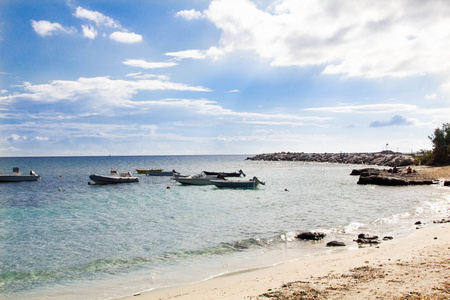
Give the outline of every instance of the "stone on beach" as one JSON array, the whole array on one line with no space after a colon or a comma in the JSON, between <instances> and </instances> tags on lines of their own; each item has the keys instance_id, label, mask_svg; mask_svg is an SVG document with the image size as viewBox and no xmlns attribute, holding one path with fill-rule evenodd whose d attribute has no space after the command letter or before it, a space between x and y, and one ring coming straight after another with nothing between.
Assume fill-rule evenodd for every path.
<instances>
[{"instance_id":1,"label":"stone on beach","mask_svg":"<svg viewBox=\"0 0 450 300\"><path fill-rule=\"evenodd\" d=\"M304 240L315 240L315 241L323 239L326 235L325 233L317 232L304 232L296 236L296 238Z\"/></svg>"},{"instance_id":2,"label":"stone on beach","mask_svg":"<svg viewBox=\"0 0 450 300\"><path fill-rule=\"evenodd\" d=\"M343 242L335 241L331 241L327 243L326 246L327 247L342 247L347 245Z\"/></svg>"}]
</instances>

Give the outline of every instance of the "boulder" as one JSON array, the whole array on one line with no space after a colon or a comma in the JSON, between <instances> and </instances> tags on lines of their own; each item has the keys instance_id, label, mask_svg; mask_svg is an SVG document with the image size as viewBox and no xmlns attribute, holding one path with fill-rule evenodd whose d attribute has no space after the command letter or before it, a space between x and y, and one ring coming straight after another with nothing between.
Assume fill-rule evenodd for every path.
<instances>
[{"instance_id":1,"label":"boulder","mask_svg":"<svg viewBox=\"0 0 450 300\"><path fill-rule=\"evenodd\" d=\"M360 244L377 244L379 243L378 238L378 236L371 236L367 234L362 233L358 235L358 239L356 240L355 241Z\"/></svg>"},{"instance_id":2,"label":"boulder","mask_svg":"<svg viewBox=\"0 0 450 300\"><path fill-rule=\"evenodd\" d=\"M327 247L339 247L346 246L345 243L337 241L331 241L327 243L326 246Z\"/></svg>"},{"instance_id":3,"label":"boulder","mask_svg":"<svg viewBox=\"0 0 450 300\"><path fill-rule=\"evenodd\" d=\"M319 240L323 239L326 235L325 233L317 232L304 232L296 236L296 238L304 240Z\"/></svg>"}]
</instances>

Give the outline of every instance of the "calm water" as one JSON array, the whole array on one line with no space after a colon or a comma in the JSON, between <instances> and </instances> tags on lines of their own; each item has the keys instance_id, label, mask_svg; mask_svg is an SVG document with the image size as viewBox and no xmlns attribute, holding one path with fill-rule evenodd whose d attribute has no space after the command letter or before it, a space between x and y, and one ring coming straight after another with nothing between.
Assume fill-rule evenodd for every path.
<instances>
[{"instance_id":1,"label":"calm water","mask_svg":"<svg viewBox=\"0 0 450 300\"><path fill-rule=\"evenodd\" d=\"M24 174L33 170L43 178L37 182L7 183L0 184L0 299L34 299L111 299L157 288L190 283L236 271L266 266L331 250L324 248L326 241L341 240L351 247L357 246L351 241L361 232L382 236L387 235L398 237L414 229L414 222L419 220L423 222L448 217L450 200L448 188L435 186L387 187L356 185L358 177L349 176L351 170L362 166L292 162L262 162L245 160L246 156L140 156L132 157L0 158L0 173L11 173L13 167L18 166ZM236 171L241 169L250 177L256 176L267 184L256 190L241 190L219 189L213 186L182 186L167 177L150 177L140 174L140 183L102 186L88 185L90 173L107 174L112 167L123 173L140 167L173 169L186 174L208 171ZM293 236L304 231L322 231L328 233L325 241L317 243L298 241Z\"/></svg>"}]
</instances>

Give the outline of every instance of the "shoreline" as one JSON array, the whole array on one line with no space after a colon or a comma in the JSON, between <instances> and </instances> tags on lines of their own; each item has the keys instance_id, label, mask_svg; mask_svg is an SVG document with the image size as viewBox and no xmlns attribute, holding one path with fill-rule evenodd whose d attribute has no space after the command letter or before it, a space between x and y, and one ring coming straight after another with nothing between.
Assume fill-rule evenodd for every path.
<instances>
[{"instance_id":1,"label":"shoreline","mask_svg":"<svg viewBox=\"0 0 450 300\"><path fill-rule=\"evenodd\" d=\"M119 299L137 299L141 300L158 299L286 299L294 293L305 295L315 295L320 299L331 299L340 298L351 299L400 298L411 294L416 295L430 295L439 293L450 297L450 223L437 223L416 230L407 236L375 245L354 249L346 249L333 248L330 252L305 259L300 259L280 264L275 266L227 274L194 284L155 290Z\"/></svg>"}]
</instances>

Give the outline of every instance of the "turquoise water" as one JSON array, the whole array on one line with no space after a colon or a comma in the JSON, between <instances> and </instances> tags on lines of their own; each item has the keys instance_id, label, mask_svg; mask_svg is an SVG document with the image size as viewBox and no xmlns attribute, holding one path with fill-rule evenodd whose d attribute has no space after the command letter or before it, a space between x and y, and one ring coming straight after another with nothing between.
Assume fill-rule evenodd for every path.
<instances>
[{"instance_id":1,"label":"turquoise water","mask_svg":"<svg viewBox=\"0 0 450 300\"><path fill-rule=\"evenodd\" d=\"M355 248L353 239L361 232L382 236L387 235L400 236L415 228L415 221L427 222L449 216L449 189L438 186L386 187L357 185L357 177L349 176L351 170L362 166L319 163L247 161L245 156L165 156L95 157L0 158L0 173L11 173L13 167L18 166L24 174L33 170L42 177L39 182L0 183L0 297L7 299L60 299L111 299L158 288L195 282L236 271L267 266L329 250L323 246L330 240L340 240ZM186 174L195 174L204 170L233 172L241 169L250 177L256 176L267 184L255 190L219 189L213 186L183 186L167 177L150 177L139 174L140 182L132 184L97 186L88 184L90 173L107 174L112 167L122 172L133 171L140 167L173 169ZM293 236L303 231L322 231L328 233L325 241L318 243L298 241Z\"/></svg>"}]
</instances>

